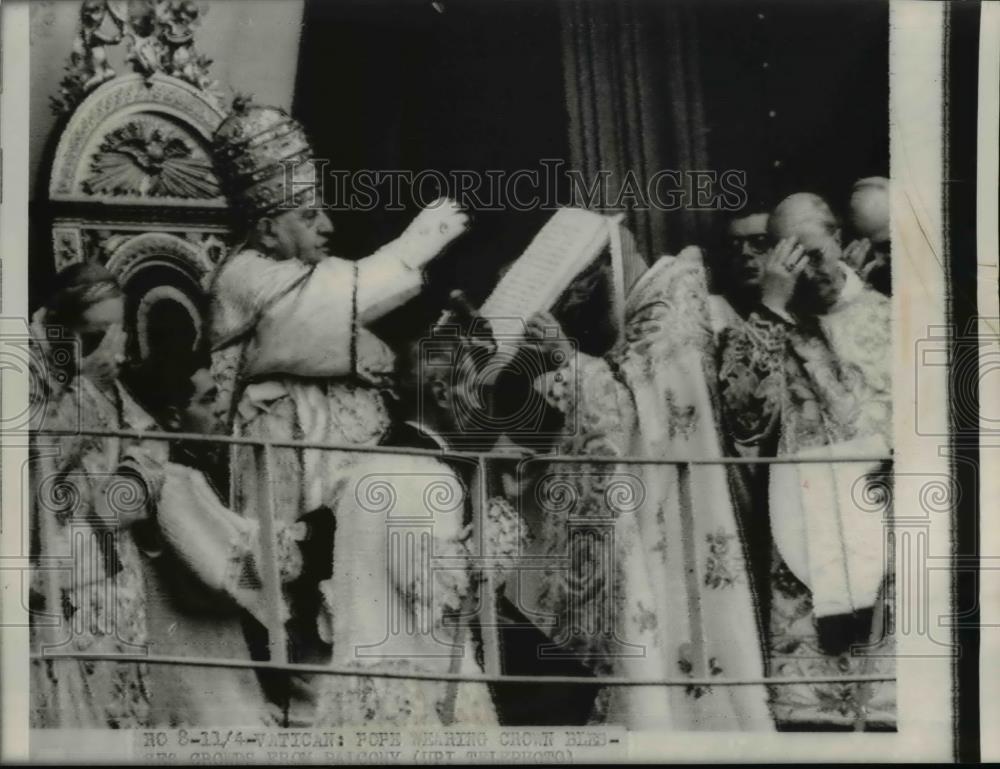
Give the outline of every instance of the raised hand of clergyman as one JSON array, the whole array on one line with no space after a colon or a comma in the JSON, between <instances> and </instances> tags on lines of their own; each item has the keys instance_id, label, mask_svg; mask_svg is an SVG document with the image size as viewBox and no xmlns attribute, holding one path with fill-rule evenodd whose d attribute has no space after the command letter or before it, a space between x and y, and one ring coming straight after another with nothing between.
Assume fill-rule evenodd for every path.
<instances>
[{"instance_id":1,"label":"raised hand of clergyman","mask_svg":"<svg viewBox=\"0 0 1000 769\"><path fill-rule=\"evenodd\" d=\"M456 202L447 198L439 198L422 210L404 232L403 238L407 240L409 247L406 259L411 267L421 267L433 259L450 243L467 229L469 217Z\"/></svg>"},{"instance_id":2,"label":"raised hand of clergyman","mask_svg":"<svg viewBox=\"0 0 1000 769\"><path fill-rule=\"evenodd\" d=\"M550 311L537 312L526 322L525 331L526 343L535 346L542 352L547 370L554 370L569 362L574 354L575 348L571 340L567 338L559 322Z\"/></svg>"},{"instance_id":3,"label":"raised hand of clergyman","mask_svg":"<svg viewBox=\"0 0 1000 769\"><path fill-rule=\"evenodd\" d=\"M871 242L866 238L862 238L851 242L844 250L842 254L842 261L857 272L860 272L866 261L871 253Z\"/></svg>"},{"instance_id":4,"label":"raised hand of clergyman","mask_svg":"<svg viewBox=\"0 0 1000 769\"><path fill-rule=\"evenodd\" d=\"M784 312L793 296L798 278L808 263L808 258L803 248L794 237L782 239L765 257L761 279L761 301L765 306L777 311Z\"/></svg>"},{"instance_id":5,"label":"raised hand of clergyman","mask_svg":"<svg viewBox=\"0 0 1000 769\"><path fill-rule=\"evenodd\" d=\"M869 281L872 272L886 267L888 263L888 258L883 254L873 253L872 258L858 270L860 276L865 282Z\"/></svg>"}]
</instances>

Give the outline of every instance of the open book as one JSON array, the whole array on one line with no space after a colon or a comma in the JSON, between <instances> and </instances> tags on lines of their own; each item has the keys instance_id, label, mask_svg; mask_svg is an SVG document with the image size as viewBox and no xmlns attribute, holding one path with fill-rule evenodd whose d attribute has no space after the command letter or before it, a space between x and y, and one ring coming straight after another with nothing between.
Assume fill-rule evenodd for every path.
<instances>
[{"instance_id":1,"label":"open book","mask_svg":"<svg viewBox=\"0 0 1000 769\"><path fill-rule=\"evenodd\" d=\"M624 281L622 273L620 215L611 217L577 208L564 208L557 211L539 232L522 255L503 277L480 309L480 315L490 321L498 346L498 355L512 355L516 342L522 338L525 322L537 312L551 309L578 275L585 270L605 252L609 252L614 286L612 301L615 313L620 313L624 303Z\"/></svg>"}]
</instances>

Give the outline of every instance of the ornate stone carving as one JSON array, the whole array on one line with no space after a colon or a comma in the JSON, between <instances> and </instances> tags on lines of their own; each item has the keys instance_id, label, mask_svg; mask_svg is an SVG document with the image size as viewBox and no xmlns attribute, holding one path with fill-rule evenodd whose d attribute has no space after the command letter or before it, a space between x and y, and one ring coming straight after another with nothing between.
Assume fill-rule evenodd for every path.
<instances>
[{"instance_id":1,"label":"ornate stone carving","mask_svg":"<svg viewBox=\"0 0 1000 769\"><path fill-rule=\"evenodd\" d=\"M127 50L126 61L133 71L147 78L159 73L178 78L203 91L221 106L224 98L208 74L211 60L195 51L194 31L204 11L194 0L83 0L80 16L80 26L67 67L67 73L60 85L60 95L52 99L53 110L60 113L70 112L93 90L117 75L108 63L106 47L124 44Z\"/></svg>"},{"instance_id":2,"label":"ornate stone carving","mask_svg":"<svg viewBox=\"0 0 1000 769\"><path fill-rule=\"evenodd\" d=\"M145 232L123 241L118 241L105 266L115 274L124 285L135 272L149 262L166 263L177 267L186 273L199 285L203 285L213 268L213 263L201 248L176 234L159 232Z\"/></svg>"},{"instance_id":3,"label":"ornate stone carving","mask_svg":"<svg viewBox=\"0 0 1000 769\"><path fill-rule=\"evenodd\" d=\"M78 229L64 228L53 228L53 251L56 270L61 270L70 265L84 260L84 255L80 233Z\"/></svg>"},{"instance_id":4,"label":"ornate stone carving","mask_svg":"<svg viewBox=\"0 0 1000 769\"><path fill-rule=\"evenodd\" d=\"M121 43L124 32L121 21L116 14L117 4L110 4L105 0L83 0L80 11L80 25L66 69L67 73L60 84L60 96L52 98L52 106L56 112L70 111L90 91L114 77L116 73L108 64L106 46Z\"/></svg>"},{"instance_id":5,"label":"ornate stone carving","mask_svg":"<svg viewBox=\"0 0 1000 769\"><path fill-rule=\"evenodd\" d=\"M136 232L120 232L107 229L92 229L88 228L81 231L86 258L97 262L106 265L114 251L123 243L135 236Z\"/></svg>"},{"instance_id":6,"label":"ornate stone carving","mask_svg":"<svg viewBox=\"0 0 1000 769\"><path fill-rule=\"evenodd\" d=\"M198 154L208 162L204 149L225 113L201 91L175 78L157 75L148 81L139 75L119 76L96 89L74 113L62 135L56 151L50 187L51 199L70 199L77 195L87 196L82 184L93 172L86 155L91 153L90 147L100 148L104 138L101 134L109 120L117 113L142 113L147 116L163 116L191 129L188 135L200 138L200 142L191 141L192 146L198 144ZM220 195L211 202L214 206L225 207L225 200ZM219 187L213 172L211 177L214 188ZM174 129L178 136L182 131Z\"/></svg>"},{"instance_id":7,"label":"ornate stone carving","mask_svg":"<svg viewBox=\"0 0 1000 769\"><path fill-rule=\"evenodd\" d=\"M150 343L150 311L159 301L172 301L183 307L189 316L195 333L192 349L196 349L201 343L204 324L202 314L188 296L174 286L168 285L161 285L153 288L144 294L139 303L136 313L136 329L140 355L143 360L148 359L152 351Z\"/></svg>"},{"instance_id":8,"label":"ornate stone carving","mask_svg":"<svg viewBox=\"0 0 1000 769\"><path fill-rule=\"evenodd\" d=\"M229 247L224 241L214 234L208 233L202 233L201 238L200 247L202 251L211 261L214 265L218 265L229 251ZM210 277L211 273L207 273L206 278ZM205 287L207 290L207 283Z\"/></svg>"},{"instance_id":9,"label":"ornate stone carving","mask_svg":"<svg viewBox=\"0 0 1000 769\"><path fill-rule=\"evenodd\" d=\"M80 5L80 27L59 96L53 100L58 111L70 113L55 152L49 184L49 200L59 204L51 230L56 269L84 259L104 264L118 277L139 313L128 320L148 327L149 311L161 301L173 301L185 308L199 334L201 323L199 314L214 267L226 254L229 232L222 215L227 207L209 153L210 139L225 116L228 106L207 76L210 62L195 50L194 31L203 12L192 0L87 0Z\"/></svg>"},{"instance_id":10,"label":"ornate stone carving","mask_svg":"<svg viewBox=\"0 0 1000 769\"><path fill-rule=\"evenodd\" d=\"M82 184L83 191L92 194L126 195L199 199L209 199L221 195L210 159L202 148L192 143L190 139L164 122L145 118L138 118L109 133L91 161L91 174Z\"/></svg>"}]
</instances>

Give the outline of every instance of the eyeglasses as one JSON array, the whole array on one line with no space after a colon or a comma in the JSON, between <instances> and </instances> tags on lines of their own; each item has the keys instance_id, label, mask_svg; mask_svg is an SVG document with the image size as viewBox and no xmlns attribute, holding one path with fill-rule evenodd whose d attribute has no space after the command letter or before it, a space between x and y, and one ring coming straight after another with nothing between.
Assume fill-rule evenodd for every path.
<instances>
[{"instance_id":1,"label":"eyeglasses","mask_svg":"<svg viewBox=\"0 0 1000 769\"><path fill-rule=\"evenodd\" d=\"M729 245L734 253L742 253L744 246L749 246L749 249L756 254L761 255L765 253L770 247L770 238L765 234L756 234L758 235L738 236L734 236L729 239Z\"/></svg>"}]
</instances>

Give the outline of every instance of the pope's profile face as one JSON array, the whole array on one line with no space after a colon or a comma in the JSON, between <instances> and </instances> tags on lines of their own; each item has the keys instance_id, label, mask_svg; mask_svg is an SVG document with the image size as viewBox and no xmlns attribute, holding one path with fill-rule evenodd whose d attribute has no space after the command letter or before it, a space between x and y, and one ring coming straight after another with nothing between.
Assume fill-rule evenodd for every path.
<instances>
[{"instance_id":1,"label":"pope's profile face","mask_svg":"<svg viewBox=\"0 0 1000 769\"><path fill-rule=\"evenodd\" d=\"M329 239L335 229L326 213L321 208L311 205L303 205L297 208L283 212L273 218L274 226L273 233L277 255L281 259L297 259L308 264L315 264L329 255Z\"/></svg>"}]
</instances>

